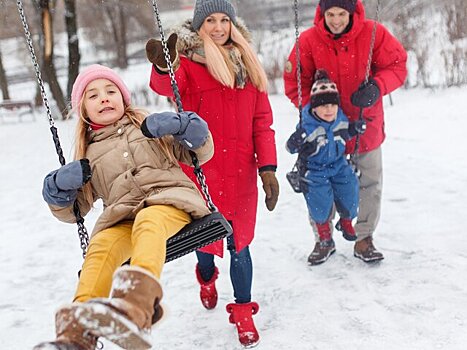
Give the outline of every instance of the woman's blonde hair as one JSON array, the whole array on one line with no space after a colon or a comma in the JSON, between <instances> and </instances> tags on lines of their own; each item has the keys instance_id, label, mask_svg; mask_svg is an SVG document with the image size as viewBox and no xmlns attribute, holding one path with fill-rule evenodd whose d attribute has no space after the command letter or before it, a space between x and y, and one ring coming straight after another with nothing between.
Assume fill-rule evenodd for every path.
<instances>
[{"instance_id":1,"label":"woman's blonde hair","mask_svg":"<svg viewBox=\"0 0 467 350\"><path fill-rule=\"evenodd\" d=\"M229 57L228 48L217 45L210 37L203 28L200 28L199 35L203 39L207 68L214 78L226 86L233 88L235 87L235 69L234 64ZM257 56L245 38L232 22L230 22L231 26L230 37L232 44L239 50L249 78L253 85L262 92L267 92L267 76Z\"/></svg>"},{"instance_id":2,"label":"woman's blonde hair","mask_svg":"<svg viewBox=\"0 0 467 350\"><path fill-rule=\"evenodd\" d=\"M87 115L83 101L84 99L84 95L80 101L78 107L78 119L75 134L75 142L74 159L78 160L86 157L87 148L90 141L90 135L91 123ZM142 109L135 108L130 105L125 107L122 117L128 117L134 126L140 128L143 121L148 114L148 112ZM162 137L164 138L153 139L166 156L172 163L177 161L170 149L168 137ZM90 181L82 187L85 200L91 208L93 206L94 200Z\"/></svg>"}]
</instances>

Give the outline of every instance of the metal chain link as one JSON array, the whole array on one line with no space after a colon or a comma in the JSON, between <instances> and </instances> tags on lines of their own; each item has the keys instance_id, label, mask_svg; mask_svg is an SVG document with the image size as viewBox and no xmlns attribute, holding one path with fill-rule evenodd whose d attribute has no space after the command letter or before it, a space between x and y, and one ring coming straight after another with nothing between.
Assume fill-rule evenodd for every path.
<instances>
[{"instance_id":1,"label":"metal chain link","mask_svg":"<svg viewBox=\"0 0 467 350\"><path fill-rule=\"evenodd\" d=\"M164 54L167 65L169 75L176 102L177 106L179 112L183 112L183 108L179 91L177 83L175 78L175 74L173 69L173 65L171 61L170 54L165 37L164 31L162 25L160 17L160 13L157 4L156 0L152 0L153 10L154 8L155 19L157 23L161 39Z\"/></svg>"},{"instance_id":2,"label":"metal chain link","mask_svg":"<svg viewBox=\"0 0 467 350\"><path fill-rule=\"evenodd\" d=\"M296 54L297 74L298 101L299 119L300 126L302 126L302 113L303 107L302 94L302 90L301 67L300 57L299 36L299 7L298 0L294 0L295 27L295 34L296 38L295 49Z\"/></svg>"},{"instance_id":3,"label":"metal chain link","mask_svg":"<svg viewBox=\"0 0 467 350\"><path fill-rule=\"evenodd\" d=\"M155 18L159 31L164 54L168 69L170 79L177 106L178 112L183 112L183 108L182 104L179 89L175 77L173 66L171 59L170 54L165 37L160 17L160 13L157 4L156 0L152 0ZM194 172L198 182L200 184L202 192L203 193L208 206L211 212L217 211L217 207L215 206L209 193L208 187L207 185L205 176L203 171L199 164L199 160L194 152L190 152L194 168Z\"/></svg>"},{"instance_id":4,"label":"metal chain link","mask_svg":"<svg viewBox=\"0 0 467 350\"><path fill-rule=\"evenodd\" d=\"M377 23L379 21L380 1L380 0L377 1L376 10L376 16L372 31L372 34L370 44L369 54L365 75L365 82L368 82L371 66L371 62L373 57L373 53L376 35Z\"/></svg>"},{"instance_id":5,"label":"metal chain link","mask_svg":"<svg viewBox=\"0 0 467 350\"><path fill-rule=\"evenodd\" d=\"M364 82L367 83L369 79L369 76L371 68L371 64L373 57L374 43L375 45L377 24L379 20L379 16L380 0L378 0L376 7L376 16L372 30L372 34L370 43L369 54L365 74L365 78ZM357 156L360 145L360 141L361 137L360 133L357 133L355 142L355 146L353 151L350 155L349 160L353 166L356 173L359 174L360 172L358 168L358 160ZM363 107L360 107L359 118L358 118L361 122L363 119Z\"/></svg>"},{"instance_id":6,"label":"metal chain link","mask_svg":"<svg viewBox=\"0 0 467 350\"><path fill-rule=\"evenodd\" d=\"M46 110L55 147L60 163L62 166L66 163L60 143L56 126L55 128L54 120L52 115L45 88L37 58L32 41L30 31L27 22L22 1L21 0L17 0L17 6L23 27L24 31L33 66L34 66L36 76L44 106ZM75 201L73 209L78 227L78 232L83 258L86 256L87 248L89 244L89 236L84 225L84 220L80 213L77 201Z\"/></svg>"}]
</instances>

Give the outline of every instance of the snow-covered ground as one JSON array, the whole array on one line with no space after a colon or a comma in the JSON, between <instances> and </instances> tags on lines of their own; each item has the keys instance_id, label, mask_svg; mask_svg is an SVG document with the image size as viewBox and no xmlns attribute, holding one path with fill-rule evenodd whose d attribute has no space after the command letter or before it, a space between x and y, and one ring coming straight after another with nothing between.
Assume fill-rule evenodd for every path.
<instances>
[{"instance_id":1,"label":"snow-covered ground","mask_svg":"<svg viewBox=\"0 0 467 350\"><path fill-rule=\"evenodd\" d=\"M261 305L255 321L262 339L258 349L268 350L353 349L464 349L467 342L467 236L462 215L466 208L467 188L467 159L463 142L467 125L467 87L442 90L401 90L393 94L395 105L386 107L387 139L383 147L385 176L382 219L375 235L375 244L387 257L379 265L368 265L352 256L352 244L336 236L337 252L327 263L316 267L307 267L306 260L314 244L303 198L292 191L284 178L295 158L284 151L284 143L297 121L297 112L283 95L272 96L279 158L278 178L281 184L280 200L274 212L268 212L263 204L264 196L260 197L256 237L251 248L254 265L253 299ZM21 123L12 115L0 122L0 148L4 155L1 161L0 202L1 221L0 232L0 337L3 349L14 350L30 349L35 343L54 338L54 312L58 306L71 300L77 281L77 273L82 262L76 226L62 223L53 218L41 197L42 180L45 174L59 165L44 112L39 112L35 122L25 120ZM156 350L240 349L235 330L228 322L225 305L233 300L228 273L228 260L218 260L220 271L218 308L207 312L198 300L198 288L194 273L195 257L191 254L166 265L162 278L165 304L169 307L168 317L152 331ZM67 161L71 158L74 121L56 121ZM149 67L138 67L123 74L131 87L147 86ZM35 89L32 83L14 86L12 94L18 98ZM85 219L89 232L99 212L99 207ZM106 349L117 349L111 343L105 343Z\"/></svg>"}]
</instances>

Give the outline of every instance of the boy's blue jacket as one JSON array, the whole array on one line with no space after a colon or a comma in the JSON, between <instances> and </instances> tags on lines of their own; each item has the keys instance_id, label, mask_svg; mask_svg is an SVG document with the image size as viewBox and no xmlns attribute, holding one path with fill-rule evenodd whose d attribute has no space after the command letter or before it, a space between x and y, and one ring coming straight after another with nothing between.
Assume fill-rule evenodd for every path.
<instances>
[{"instance_id":1,"label":"boy's blue jacket","mask_svg":"<svg viewBox=\"0 0 467 350\"><path fill-rule=\"evenodd\" d=\"M306 139L303 145L297 147L291 140L292 136L287 142L287 149L291 154L298 153L302 166L305 165L306 170L324 171L328 170L331 176L344 165L348 165L344 156L346 140L350 139L349 128L349 121L340 107L335 120L331 123L320 120L312 114L309 104L303 108L302 123L302 127L306 134ZM301 127L297 124L297 130Z\"/></svg>"}]
</instances>

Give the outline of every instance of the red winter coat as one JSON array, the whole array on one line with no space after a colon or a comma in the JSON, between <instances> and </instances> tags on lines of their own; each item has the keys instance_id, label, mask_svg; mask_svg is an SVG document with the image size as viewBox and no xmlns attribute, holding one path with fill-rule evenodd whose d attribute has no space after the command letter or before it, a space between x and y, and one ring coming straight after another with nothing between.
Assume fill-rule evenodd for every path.
<instances>
[{"instance_id":1,"label":"red winter coat","mask_svg":"<svg viewBox=\"0 0 467 350\"><path fill-rule=\"evenodd\" d=\"M371 38L374 25L374 21L365 19L365 12L362 2L358 0L351 30L335 41L332 34L325 29L325 22L319 5L316 10L314 26L301 34L299 39L300 57L302 72L302 86L303 106L309 101L315 70L323 68L327 70L332 80L337 83L341 99L341 107L351 121L359 118L359 108L352 105L350 101L351 94L357 90L360 84L364 81L369 54ZM364 109L364 117L367 122L367 130L361 137L359 152L368 152L380 146L385 139L384 126L384 114L382 102L382 96L391 92L402 85L407 75L406 63L407 57L406 51L395 37L382 25L378 23L377 27L371 66L370 75L376 82L381 91L381 97L372 107ZM291 53L284 72L285 93L292 101L297 106L298 98L296 72L296 56L294 47ZM355 138L347 143L346 153L353 152L355 145Z\"/></svg>"},{"instance_id":2,"label":"red winter coat","mask_svg":"<svg viewBox=\"0 0 467 350\"><path fill-rule=\"evenodd\" d=\"M182 100L184 110L197 112L207 123L214 139L214 157L202 167L205 174L210 194L214 203L225 217L233 223L235 246L238 252L251 243L254 236L256 217L258 190L257 189L258 169L264 166L277 164L274 132L271 128L272 120L272 112L267 94L260 92L250 82L242 89L232 89L224 86L212 77L205 66L182 56L179 69L175 73ZM156 93L166 96L173 96L168 74L159 74L153 67L151 75L150 86ZM203 249L202 251L223 256L223 241L218 241ZM197 183L192 169L185 167L185 172Z\"/></svg>"}]
</instances>

